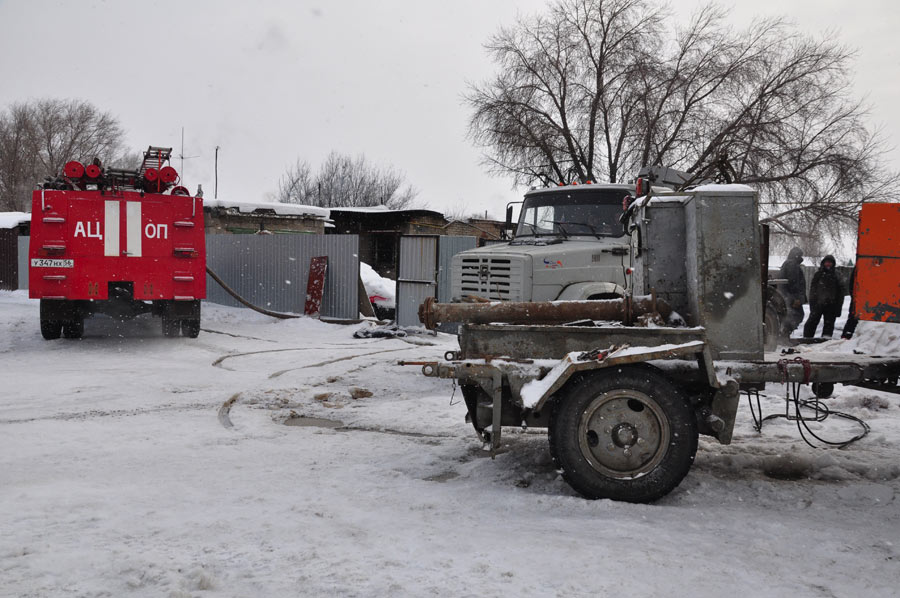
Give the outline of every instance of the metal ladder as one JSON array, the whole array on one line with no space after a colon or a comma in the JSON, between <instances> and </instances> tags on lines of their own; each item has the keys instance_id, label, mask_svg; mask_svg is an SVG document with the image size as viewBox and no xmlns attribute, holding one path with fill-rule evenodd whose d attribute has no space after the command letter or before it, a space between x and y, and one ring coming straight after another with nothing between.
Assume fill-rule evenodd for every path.
<instances>
[{"instance_id":1,"label":"metal ladder","mask_svg":"<svg viewBox=\"0 0 900 598\"><path fill-rule=\"evenodd\" d=\"M169 161L172 152L172 148L168 148L149 146L147 151L145 151L142 163L138 171L140 177L143 177L148 168L154 168L158 170L164 164Z\"/></svg>"}]
</instances>

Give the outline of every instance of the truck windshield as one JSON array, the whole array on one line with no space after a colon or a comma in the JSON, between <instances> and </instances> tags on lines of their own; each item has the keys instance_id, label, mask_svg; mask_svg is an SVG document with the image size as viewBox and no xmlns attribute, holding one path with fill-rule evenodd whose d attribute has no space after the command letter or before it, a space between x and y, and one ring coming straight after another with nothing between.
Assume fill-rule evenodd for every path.
<instances>
[{"instance_id":1,"label":"truck windshield","mask_svg":"<svg viewBox=\"0 0 900 598\"><path fill-rule=\"evenodd\" d=\"M567 237L572 236L619 237L624 235L624 227L619 221L625 196L630 195L626 189L581 189L571 192L562 192L558 191L528 196L524 201L515 237L560 236Z\"/></svg>"}]
</instances>

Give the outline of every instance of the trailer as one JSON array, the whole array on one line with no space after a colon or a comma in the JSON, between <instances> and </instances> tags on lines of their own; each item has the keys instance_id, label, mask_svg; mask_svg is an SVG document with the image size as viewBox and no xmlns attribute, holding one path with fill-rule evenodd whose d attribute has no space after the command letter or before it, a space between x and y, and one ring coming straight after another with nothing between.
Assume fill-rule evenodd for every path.
<instances>
[{"instance_id":1,"label":"trailer","mask_svg":"<svg viewBox=\"0 0 900 598\"><path fill-rule=\"evenodd\" d=\"M420 307L420 319L429 329L445 321L460 322L459 351L449 352L442 361L420 362L424 376L453 379L460 385L467 407L467 418L494 453L499 448L504 425L548 428L550 452L567 483L583 496L645 503L658 499L675 489L691 468L701 433L729 445L742 392L751 398L771 382L794 386L811 383L817 397L828 397L837 383L899 393L900 358L804 351L764 352L764 305L766 290L761 274L756 192L747 187L709 185L655 203L650 196L637 201L623 217L635 260L628 298L582 302L438 304L430 300ZM803 419L795 393L796 413L787 416ZM655 226L670 232L663 236L654 234Z\"/></svg>"}]
</instances>

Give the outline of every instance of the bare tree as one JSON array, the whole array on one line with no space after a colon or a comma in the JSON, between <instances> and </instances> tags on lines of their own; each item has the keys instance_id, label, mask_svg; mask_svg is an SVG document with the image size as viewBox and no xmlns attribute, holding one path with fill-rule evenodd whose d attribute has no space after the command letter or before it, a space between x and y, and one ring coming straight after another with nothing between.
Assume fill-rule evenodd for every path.
<instances>
[{"instance_id":1,"label":"bare tree","mask_svg":"<svg viewBox=\"0 0 900 598\"><path fill-rule=\"evenodd\" d=\"M278 183L276 194L277 202L306 205L313 205L316 200L314 191L315 186L310 165L306 162L298 159L282 176Z\"/></svg>"},{"instance_id":2,"label":"bare tree","mask_svg":"<svg viewBox=\"0 0 900 598\"><path fill-rule=\"evenodd\" d=\"M486 162L495 173L512 174L517 183L629 179L643 165L662 165L699 173L726 156L734 168L734 180L760 188L763 217L778 232L793 234L823 232L826 222L851 223L862 201L882 199L898 175L884 171L882 140L866 128L866 110L849 92L852 53L830 38L814 39L802 35L780 19L761 19L736 32L725 24L727 12L711 4L702 7L685 26L665 27L671 21L664 5L655 0L556 0L544 14L519 20L515 26L501 30L485 45L501 73L488 82L472 86L466 98L472 109L470 137L486 150Z\"/></svg>"},{"instance_id":3,"label":"bare tree","mask_svg":"<svg viewBox=\"0 0 900 598\"><path fill-rule=\"evenodd\" d=\"M123 132L117 119L107 112L103 112L88 102L77 100L44 99L35 101L16 103L0 114L0 210L16 210L27 211L30 204L30 190L45 177L58 175L68 160L87 162L99 157L103 162L120 160Z\"/></svg>"},{"instance_id":4,"label":"bare tree","mask_svg":"<svg viewBox=\"0 0 900 598\"><path fill-rule=\"evenodd\" d=\"M325 159L317 173L313 174L309 163L299 160L289 168L279 181L276 197L278 201L326 207L359 207L383 205L393 209L407 208L419 193L411 185L404 185L405 176L392 167L383 168L372 164L361 154L355 158L332 151Z\"/></svg>"},{"instance_id":5,"label":"bare tree","mask_svg":"<svg viewBox=\"0 0 900 598\"><path fill-rule=\"evenodd\" d=\"M471 219L479 219L486 218L486 212L482 211L480 212L475 208L461 201L456 201L451 207L443 209L442 212L445 218L449 221L456 221L465 222Z\"/></svg>"}]
</instances>

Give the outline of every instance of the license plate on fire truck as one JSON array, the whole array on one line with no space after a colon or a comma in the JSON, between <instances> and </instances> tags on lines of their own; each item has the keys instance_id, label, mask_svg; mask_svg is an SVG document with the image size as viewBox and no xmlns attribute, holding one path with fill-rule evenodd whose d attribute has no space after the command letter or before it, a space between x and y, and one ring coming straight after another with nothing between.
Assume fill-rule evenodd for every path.
<instances>
[{"instance_id":1,"label":"license plate on fire truck","mask_svg":"<svg viewBox=\"0 0 900 598\"><path fill-rule=\"evenodd\" d=\"M31 267L46 267L69 268L73 268L74 264L74 259L57 259L33 258L31 261Z\"/></svg>"}]
</instances>

